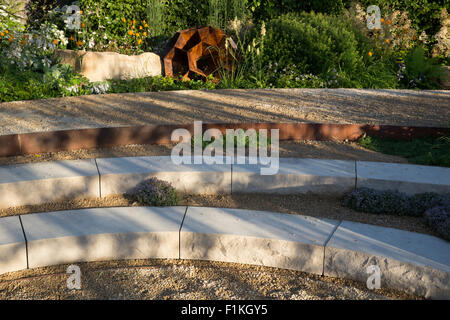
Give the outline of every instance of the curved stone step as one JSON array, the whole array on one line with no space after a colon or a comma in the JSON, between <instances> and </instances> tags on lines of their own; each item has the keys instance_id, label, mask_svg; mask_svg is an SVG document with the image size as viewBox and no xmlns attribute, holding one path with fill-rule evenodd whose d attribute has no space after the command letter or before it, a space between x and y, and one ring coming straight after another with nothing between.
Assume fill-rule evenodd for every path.
<instances>
[{"instance_id":1,"label":"curved stone step","mask_svg":"<svg viewBox=\"0 0 450 320\"><path fill-rule=\"evenodd\" d=\"M293 194L310 192L322 194L335 194L342 195L355 187L369 187L384 190L398 190L409 194L427 192L450 193L450 168L413 165L339 160L288 158L279 158L279 171L273 175L262 175L261 169L269 166L257 164L249 164L248 157L244 165L235 161L231 164L174 164L168 156L141 157L108 158L47 162L5 166L0 167L0 209L17 206L39 204L78 197L104 197L109 195L125 193L144 180L154 177L170 182L179 192L200 194L261 193Z\"/></svg>"},{"instance_id":2,"label":"curved stone step","mask_svg":"<svg viewBox=\"0 0 450 320\"><path fill-rule=\"evenodd\" d=\"M233 209L194 207L123 207L89 209L31 214L18 217L0 218L0 273L9 272L29 268L87 261L158 258L210 260L258 265L297 270L329 276L353 279L366 282L369 276L367 267L374 265L380 269L381 287L400 289L429 298L439 298L450 299L450 243L436 237L394 229L344 221L339 221L279 213Z\"/></svg>"},{"instance_id":3,"label":"curved stone step","mask_svg":"<svg viewBox=\"0 0 450 320\"><path fill-rule=\"evenodd\" d=\"M353 279L366 282L368 277L367 267L374 264L380 268L381 286L395 288L411 292L419 296L450 299L450 243L432 236L400 230L352 222L343 221L336 230L325 248L324 275L328 276Z\"/></svg>"},{"instance_id":4,"label":"curved stone step","mask_svg":"<svg viewBox=\"0 0 450 320\"><path fill-rule=\"evenodd\" d=\"M207 164L174 164L169 156L147 156L145 157L100 158L96 159L101 179L101 196L103 197L108 195L121 194L125 193L144 180L154 177L171 183L178 191L186 193L205 193L203 194L231 193L231 165L221 164L205 165Z\"/></svg>"},{"instance_id":5,"label":"curved stone step","mask_svg":"<svg viewBox=\"0 0 450 320\"><path fill-rule=\"evenodd\" d=\"M283 158L279 158L279 169L277 173L273 175L262 175L262 168L270 168L270 165L252 164L237 164L233 164L232 169L232 193L267 193L286 194L305 193L309 192L325 194L338 194L342 195L355 187L355 161L339 160L315 159Z\"/></svg>"},{"instance_id":6,"label":"curved stone step","mask_svg":"<svg viewBox=\"0 0 450 320\"><path fill-rule=\"evenodd\" d=\"M15 271L27 268L27 256L25 239L19 216L12 216L10 217L6 217L0 218L0 274L3 273Z\"/></svg>"},{"instance_id":7,"label":"curved stone step","mask_svg":"<svg viewBox=\"0 0 450 320\"><path fill-rule=\"evenodd\" d=\"M0 208L5 208L26 205L42 204L43 203L77 197L99 197L99 179L98 172L94 158L85 160L69 160L4 166L0 167Z\"/></svg>"},{"instance_id":8,"label":"curved stone step","mask_svg":"<svg viewBox=\"0 0 450 320\"><path fill-rule=\"evenodd\" d=\"M357 187L366 187L380 190L393 189L410 195L412 194L429 192L444 193L450 193L450 168L418 165L360 161L356 161L357 183Z\"/></svg>"},{"instance_id":9,"label":"curved stone step","mask_svg":"<svg viewBox=\"0 0 450 320\"><path fill-rule=\"evenodd\" d=\"M122 207L120 208L108 208L86 209L58 212L52 212L24 215L22 219L28 246L28 263L30 268L85 261L95 261L125 259L168 258L179 258L179 230L187 207L134 207L130 208Z\"/></svg>"},{"instance_id":10,"label":"curved stone step","mask_svg":"<svg viewBox=\"0 0 450 320\"><path fill-rule=\"evenodd\" d=\"M323 248L328 238L339 222L327 219L319 219L311 217L250 210L215 208L189 207L180 233L180 258L185 259L195 259L242 263L298 270L319 274L323 273Z\"/></svg>"}]
</instances>

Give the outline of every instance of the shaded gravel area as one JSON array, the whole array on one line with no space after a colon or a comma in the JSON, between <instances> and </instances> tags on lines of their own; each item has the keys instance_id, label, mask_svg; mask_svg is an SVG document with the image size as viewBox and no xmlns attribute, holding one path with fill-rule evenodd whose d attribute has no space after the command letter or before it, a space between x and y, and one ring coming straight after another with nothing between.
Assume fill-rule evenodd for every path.
<instances>
[{"instance_id":1,"label":"shaded gravel area","mask_svg":"<svg viewBox=\"0 0 450 320\"><path fill-rule=\"evenodd\" d=\"M345 220L393 228L439 236L428 227L422 217L395 216L384 214L371 214L358 212L349 208L343 207L341 198L314 194L282 195L246 194L235 194L231 195L181 195L179 205L232 208L278 212L290 214L295 214L339 220ZM0 217L23 214L87 208L133 206L138 206L137 202L133 203L121 195L98 198L85 199L81 198L38 205L31 205L4 209L0 209Z\"/></svg>"},{"instance_id":2,"label":"shaded gravel area","mask_svg":"<svg viewBox=\"0 0 450 320\"><path fill-rule=\"evenodd\" d=\"M315 158L328 159L351 160L374 161L400 163L408 163L405 158L383 154L366 149L354 142L308 141L280 141L280 157ZM68 151L20 156L8 157L0 157L0 165L41 162L47 161L66 160L112 157L145 156L170 156L173 144L169 145L131 145L100 149L95 149Z\"/></svg>"},{"instance_id":3,"label":"shaded gravel area","mask_svg":"<svg viewBox=\"0 0 450 320\"><path fill-rule=\"evenodd\" d=\"M389 289L369 290L364 283L341 279L317 276L301 272L264 267L215 262L176 260L129 260L123 261L79 263L81 271L81 290L68 290L66 283L69 276L66 272L68 265L34 269L0 275L0 299L76 299L126 300L131 299L175 299L179 300L190 299L284 299L307 300L324 299L328 300L341 299L357 300L366 299L421 299L399 291Z\"/></svg>"},{"instance_id":4,"label":"shaded gravel area","mask_svg":"<svg viewBox=\"0 0 450 320\"><path fill-rule=\"evenodd\" d=\"M383 90L353 89L263 89L253 90L233 89L229 90L197 91L191 90L139 93L95 95L0 103L0 135L59 130L139 125L156 124L191 124L195 120L214 123L259 122L294 122L380 124L414 126L433 126L446 127L450 118L450 91Z\"/></svg>"}]
</instances>

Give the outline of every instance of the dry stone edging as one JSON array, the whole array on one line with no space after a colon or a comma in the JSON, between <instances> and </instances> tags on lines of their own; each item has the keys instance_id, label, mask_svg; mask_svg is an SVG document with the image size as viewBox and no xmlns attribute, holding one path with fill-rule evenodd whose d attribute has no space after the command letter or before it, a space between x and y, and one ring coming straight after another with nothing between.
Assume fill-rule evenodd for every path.
<instances>
[{"instance_id":1,"label":"dry stone edging","mask_svg":"<svg viewBox=\"0 0 450 320\"><path fill-rule=\"evenodd\" d=\"M380 266L382 286L402 290L433 299L450 299L450 243L435 237L406 231L363 224L279 213L234 209L179 206L181 207L131 207L86 209L40 213L21 216L0 218L0 273L18 271L23 269L77 262L131 259L160 258L209 260L240 263L289 269L335 277L347 278L365 282L368 278L367 267L371 265Z\"/></svg>"},{"instance_id":2,"label":"dry stone edging","mask_svg":"<svg viewBox=\"0 0 450 320\"><path fill-rule=\"evenodd\" d=\"M179 192L208 194L253 193L269 193L292 194L298 193L343 194L356 187L367 187L384 190L396 190L410 194L426 192L450 193L450 168L387 163L340 160L285 158L279 158L280 168L277 174L264 176L260 174L261 165L239 164L235 160L233 164L185 164L175 165L168 156L148 156L141 157L105 158L78 160L69 160L4 166L0 167L0 209L18 206L40 204L76 197L103 197L127 192L144 180L154 177L170 182Z\"/></svg>"}]
</instances>

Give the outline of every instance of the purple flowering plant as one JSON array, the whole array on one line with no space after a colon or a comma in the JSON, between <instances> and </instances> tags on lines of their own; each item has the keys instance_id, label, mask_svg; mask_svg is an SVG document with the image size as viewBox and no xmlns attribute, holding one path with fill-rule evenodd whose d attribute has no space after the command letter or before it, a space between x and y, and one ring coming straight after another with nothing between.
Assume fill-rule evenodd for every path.
<instances>
[{"instance_id":1,"label":"purple flowering plant","mask_svg":"<svg viewBox=\"0 0 450 320\"><path fill-rule=\"evenodd\" d=\"M135 201L143 205L158 206L173 206L178 204L178 196L176 191L172 185L168 182L160 180L154 177L140 183L126 194L132 201Z\"/></svg>"}]
</instances>

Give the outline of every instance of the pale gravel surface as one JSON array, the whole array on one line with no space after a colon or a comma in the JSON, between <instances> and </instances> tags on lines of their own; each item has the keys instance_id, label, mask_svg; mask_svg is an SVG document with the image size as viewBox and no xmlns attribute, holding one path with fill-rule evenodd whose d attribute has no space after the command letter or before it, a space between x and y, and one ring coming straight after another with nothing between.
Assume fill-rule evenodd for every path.
<instances>
[{"instance_id":1,"label":"pale gravel surface","mask_svg":"<svg viewBox=\"0 0 450 320\"><path fill-rule=\"evenodd\" d=\"M157 124L191 124L195 119L213 123L260 122L292 122L380 124L414 126L447 127L450 119L450 91L443 90L437 91L345 89L263 89L253 90L234 89L230 90L197 91L192 90L140 93L98 95L0 103L0 135L71 129Z\"/></svg>"},{"instance_id":2,"label":"pale gravel surface","mask_svg":"<svg viewBox=\"0 0 450 320\"><path fill-rule=\"evenodd\" d=\"M0 299L77 299L99 299L114 300L155 299L159 300L170 299L182 300L191 299L199 300L210 299L263 299L322 300L347 299L351 300L408 299L420 299L403 292L389 289L369 290L364 283L309 274L301 272L264 267L228 263L178 260L130 260L124 261L79 263L81 271L81 290L67 290L66 280L70 276L66 273L67 265L34 269L0 275Z\"/></svg>"},{"instance_id":3,"label":"pale gravel surface","mask_svg":"<svg viewBox=\"0 0 450 320\"><path fill-rule=\"evenodd\" d=\"M384 154L365 149L355 142L312 141L280 141L279 150L280 157L312 158L329 159L371 161L401 163L407 163L407 159L401 157ZM112 157L147 156L170 156L174 144L166 145L130 145L99 149L84 149L80 150L56 152L9 157L0 157L0 165L41 162L48 161L67 160Z\"/></svg>"}]
</instances>

